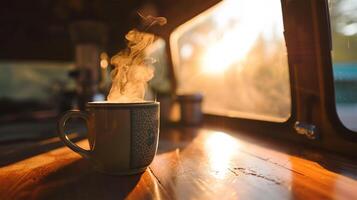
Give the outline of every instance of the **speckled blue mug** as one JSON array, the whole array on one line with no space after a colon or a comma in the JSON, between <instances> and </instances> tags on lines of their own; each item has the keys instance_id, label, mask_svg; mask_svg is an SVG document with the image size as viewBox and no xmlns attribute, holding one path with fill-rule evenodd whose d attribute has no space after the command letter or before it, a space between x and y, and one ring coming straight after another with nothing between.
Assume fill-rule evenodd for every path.
<instances>
[{"instance_id":1,"label":"speckled blue mug","mask_svg":"<svg viewBox=\"0 0 357 200\"><path fill-rule=\"evenodd\" d=\"M58 129L59 135L62 140L68 147L93 163L95 169L103 173L123 175L139 173L145 170L153 160L157 150L159 134L159 113L160 105L158 102L126 103L94 102L87 103L87 112L77 111L68 111L61 117L58 123ZM82 118L86 121L88 129L88 137L90 146L90 150L86 150L81 148L69 140L64 131L67 120L73 117Z\"/></svg>"}]
</instances>

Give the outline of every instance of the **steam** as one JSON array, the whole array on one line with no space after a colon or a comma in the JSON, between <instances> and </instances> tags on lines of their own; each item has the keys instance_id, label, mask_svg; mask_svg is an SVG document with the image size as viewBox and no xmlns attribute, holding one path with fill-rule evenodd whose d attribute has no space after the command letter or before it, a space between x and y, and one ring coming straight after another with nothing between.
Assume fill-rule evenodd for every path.
<instances>
[{"instance_id":1,"label":"steam","mask_svg":"<svg viewBox=\"0 0 357 200\"><path fill-rule=\"evenodd\" d=\"M126 49L120 52L111 59L111 63L115 66L111 73L112 79L112 85L107 100L110 102L126 103L133 102L140 102L144 101L145 89L147 86L147 82L153 78L154 72L152 65L155 61L151 58L146 58L144 50L155 41L155 36L152 34L138 31L136 28L127 33L125 37L128 43ZM162 25L166 24L166 18L149 16L145 17L139 13L137 14L144 20L146 27L144 31L148 30L152 26L157 24Z\"/></svg>"},{"instance_id":2,"label":"steam","mask_svg":"<svg viewBox=\"0 0 357 200\"><path fill-rule=\"evenodd\" d=\"M146 25L147 28L145 30L149 29L152 26L157 24L161 26L165 25L167 23L167 19L164 17L154 17L150 15L146 16L146 17L142 15L142 14L138 12L138 14L143 20Z\"/></svg>"}]
</instances>

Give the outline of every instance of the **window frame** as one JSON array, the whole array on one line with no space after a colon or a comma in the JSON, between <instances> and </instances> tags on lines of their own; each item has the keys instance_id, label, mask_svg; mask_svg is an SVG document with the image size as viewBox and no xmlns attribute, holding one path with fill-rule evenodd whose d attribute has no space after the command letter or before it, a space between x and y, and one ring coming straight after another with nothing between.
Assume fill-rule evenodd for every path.
<instances>
[{"instance_id":1,"label":"window frame","mask_svg":"<svg viewBox=\"0 0 357 200\"><path fill-rule=\"evenodd\" d=\"M322 119L318 119L312 112L311 116L303 116L304 111L303 108L298 109L297 120L311 121L319 126L323 137L337 139L344 139L336 142L347 144L347 142L357 142L357 134L345 127L339 118L337 113L335 97L335 91L332 60L331 54L332 44L329 9L327 0L289 0L282 0L285 31L289 56L290 68L294 73L295 80L294 89L296 94L296 101L301 104L310 104L306 98L306 90L317 91L319 100L317 102L315 107L318 115ZM310 73L302 73L308 71L307 66L299 67L293 66L301 61L307 65L312 64ZM315 78L317 85L311 84L309 86L300 82L303 75L309 83L313 83ZM295 34L289 33L299 32L298 37L303 38L304 45L297 44L298 40ZM311 24L304 23L303 19L310 16ZM300 95L298 91L302 88L305 90ZM299 27L303 27L305 31L298 31ZM312 56L316 59L309 60L308 56ZM302 50L303 54L298 52Z\"/></svg>"},{"instance_id":2,"label":"window frame","mask_svg":"<svg viewBox=\"0 0 357 200\"><path fill-rule=\"evenodd\" d=\"M335 98L334 82L331 53L332 45L328 3L328 0L281 0L284 28L285 41L287 46L291 95L291 114L289 119L285 122L271 122L258 120L221 116L209 114L205 114L204 126L209 127L219 127L220 129L246 132L252 134L281 138L322 149L355 157L357 150L357 134L345 127L342 123L337 114ZM315 125L317 137L314 140L296 132L295 127L295 122L302 122L308 124ZM196 9L196 15L214 4L210 0L210 6L204 5L205 9ZM174 77L174 71L171 62L171 76ZM175 91L175 79L173 79L173 91ZM187 14L180 13L187 18ZM191 11L190 17L194 16ZM168 49L169 58L171 55ZM181 24L176 24L173 26L178 26ZM168 42L169 35L166 38ZM217 3L220 1L213 1Z\"/></svg>"}]
</instances>

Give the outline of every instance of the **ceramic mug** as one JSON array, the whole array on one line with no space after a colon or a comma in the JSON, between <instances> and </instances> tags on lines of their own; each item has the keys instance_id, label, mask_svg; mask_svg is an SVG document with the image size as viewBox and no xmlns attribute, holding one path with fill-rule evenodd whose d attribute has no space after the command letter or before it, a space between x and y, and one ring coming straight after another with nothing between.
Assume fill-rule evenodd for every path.
<instances>
[{"instance_id":1,"label":"ceramic mug","mask_svg":"<svg viewBox=\"0 0 357 200\"><path fill-rule=\"evenodd\" d=\"M120 175L140 173L146 169L153 160L157 150L159 134L159 114L160 104L156 102L128 103L88 102L86 112L78 111L68 111L61 117L58 123L58 130L61 140L71 149L90 161L98 171L109 174L116 174ZM90 146L90 150L83 149L70 141L64 132L67 120L73 117L81 118L86 121L88 132L88 138Z\"/></svg>"}]
</instances>

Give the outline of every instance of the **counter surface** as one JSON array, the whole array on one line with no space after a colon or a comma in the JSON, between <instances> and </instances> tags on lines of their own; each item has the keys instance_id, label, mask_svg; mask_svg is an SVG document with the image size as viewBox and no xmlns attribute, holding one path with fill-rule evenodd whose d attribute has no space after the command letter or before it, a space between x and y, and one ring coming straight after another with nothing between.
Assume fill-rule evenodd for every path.
<instances>
[{"instance_id":1,"label":"counter surface","mask_svg":"<svg viewBox=\"0 0 357 200\"><path fill-rule=\"evenodd\" d=\"M109 176L95 172L86 160L62 145L58 138L35 142L27 142L3 145L0 148L0 199L150 199L316 199L357 199L357 165L355 161L329 154L320 153L288 143L282 144L236 132L232 133L200 128L184 128L168 128L161 131L160 136L159 151L150 167L142 174L127 176ZM82 146L87 146L87 140L82 140L77 143Z\"/></svg>"}]
</instances>

